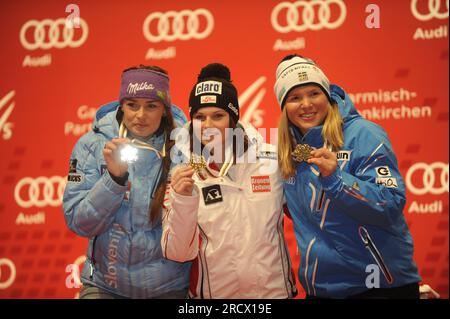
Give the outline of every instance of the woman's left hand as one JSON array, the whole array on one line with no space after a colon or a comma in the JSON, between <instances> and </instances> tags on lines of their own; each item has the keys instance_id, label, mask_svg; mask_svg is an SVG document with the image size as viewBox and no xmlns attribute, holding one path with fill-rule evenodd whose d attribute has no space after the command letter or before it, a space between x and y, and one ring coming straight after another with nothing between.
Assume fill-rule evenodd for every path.
<instances>
[{"instance_id":1,"label":"woman's left hand","mask_svg":"<svg viewBox=\"0 0 450 319\"><path fill-rule=\"evenodd\" d=\"M311 158L306 161L310 164L314 164L317 165L322 176L326 177L332 174L336 170L337 166L337 158L336 153L332 152L326 148L314 149L316 150L311 151Z\"/></svg>"}]
</instances>

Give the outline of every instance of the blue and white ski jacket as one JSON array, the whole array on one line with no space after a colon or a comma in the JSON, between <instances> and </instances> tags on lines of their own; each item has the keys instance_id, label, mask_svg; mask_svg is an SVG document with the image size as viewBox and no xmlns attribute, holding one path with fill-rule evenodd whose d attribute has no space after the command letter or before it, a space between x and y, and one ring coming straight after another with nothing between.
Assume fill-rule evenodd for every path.
<instances>
[{"instance_id":1,"label":"blue and white ski jacket","mask_svg":"<svg viewBox=\"0 0 450 319\"><path fill-rule=\"evenodd\" d=\"M358 113L348 96L339 86L331 85L331 97L338 105L343 121L344 144L342 150L338 152L338 167L334 173L326 177L321 176L317 167L303 162L297 165L296 175L285 181L284 188L288 207L293 219L297 241L301 256L299 279L308 295L326 298L343 298L377 287L384 288L397 287L421 281L413 258L413 241L403 215L403 210L405 203L405 186L398 168L397 160L386 132L379 126L362 118ZM291 127L297 142L308 144L314 148L321 148L325 145L322 135L322 125L310 129L303 137L297 128Z\"/></svg>"}]
</instances>

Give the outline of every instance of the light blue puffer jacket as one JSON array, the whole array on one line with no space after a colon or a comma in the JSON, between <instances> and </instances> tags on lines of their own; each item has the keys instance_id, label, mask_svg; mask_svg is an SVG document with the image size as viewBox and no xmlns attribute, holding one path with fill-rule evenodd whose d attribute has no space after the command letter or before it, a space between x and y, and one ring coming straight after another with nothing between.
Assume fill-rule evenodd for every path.
<instances>
[{"instance_id":1,"label":"light blue puffer jacket","mask_svg":"<svg viewBox=\"0 0 450 319\"><path fill-rule=\"evenodd\" d=\"M152 226L149 222L150 199L154 196L161 171L161 161L153 151L139 149L138 160L129 166L128 186L121 186L112 180L107 170L102 151L106 142L119 135L119 124L116 118L119 102L112 102L101 107L97 112L93 125L93 130L82 136L74 147L71 157L72 170L64 193L63 204L65 220L69 228L80 236L89 238L87 257L81 276L82 282L93 285L112 293L131 298L151 298L174 291L187 290L190 267L190 263L177 263L163 258L160 242L162 230L160 219ZM172 112L177 126L182 126L186 121L183 111L172 105ZM162 149L165 138L161 135L151 138L150 143L158 149Z\"/></svg>"}]
</instances>

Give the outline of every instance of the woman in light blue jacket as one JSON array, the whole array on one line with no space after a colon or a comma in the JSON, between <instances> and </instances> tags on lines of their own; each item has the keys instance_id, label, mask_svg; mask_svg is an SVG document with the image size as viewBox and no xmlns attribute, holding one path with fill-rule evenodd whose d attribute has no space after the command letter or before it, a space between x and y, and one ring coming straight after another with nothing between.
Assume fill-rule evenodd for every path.
<instances>
[{"instance_id":1,"label":"woman in light blue jacket","mask_svg":"<svg viewBox=\"0 0 450 319\"><path fill-rule=\"evenodd\" d=\"M296 237L301 257L299 276L308 298L419 298L419 277L413 258L413 245L411 236L403 215L403 208L405 204L405 188L391 144L385 131L379 126L362 118L345 92L339 86L331 85L325 75L312 60L294 55L284 57L278 66L276 74L275 94L282 109L282 114L279 127L279 162L285 182L284 187L288 207L293 219Z\"/></svg>"},{"instance_id":2,"label":"woman in light blue jacket","mask_svg":"<svg viewBox=\"0 0 450 319\"><path fill-rule=\"evenodd\" d=\"M161 210L168 172L171 164L169 156L173 143L170 139L170 133L177 121L180 126L187 120L182 111L171 104L169 89L169 79L166 71L157 67L140 66L123 71L119 101L107 104L98 110L92 131L81 137L75 146L71 156L69 173L63 201L66 222L69 228L80 236L89 238L87 257L81 277L83 284L79 298L185 298L187 293L190 263L177 263L163 258L160 245L161 233Z\"/></svg>"}]
</instances>

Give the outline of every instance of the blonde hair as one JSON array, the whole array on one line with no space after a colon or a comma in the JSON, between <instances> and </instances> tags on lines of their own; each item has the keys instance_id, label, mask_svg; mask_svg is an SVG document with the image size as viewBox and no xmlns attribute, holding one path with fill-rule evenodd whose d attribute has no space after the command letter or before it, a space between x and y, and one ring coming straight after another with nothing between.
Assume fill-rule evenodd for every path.
<instances>
[{"instance_id":1,"label":"blonde hair","mask_svg":"<svg viewBox=\"0 0 450 319\"><path fill-rule=\"evenodd\" d=\"M283 178L286 179L295 175L296 169L294 162L291 155L295 146L295 141L289 128L289 120L287 114L286 107L284 107L278 126L278 157L280 170ZM342 147L344 142L342 126L343 122L337 103L329 104L329 109L323 125L322 136L325 142L325 146L330 148L334 152L339 151Z\"/></svg>"}]
</instances>

